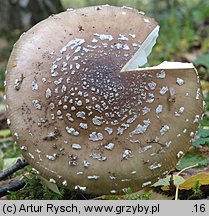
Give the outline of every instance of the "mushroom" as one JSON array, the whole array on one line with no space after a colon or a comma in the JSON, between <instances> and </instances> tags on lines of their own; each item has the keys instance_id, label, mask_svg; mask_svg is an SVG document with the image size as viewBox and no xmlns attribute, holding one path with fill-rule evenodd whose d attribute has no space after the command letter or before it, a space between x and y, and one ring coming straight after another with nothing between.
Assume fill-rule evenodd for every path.
<instances>
[{"instance_id":1,"label":"mushroom","mask_svg":"<svg viewBox=\"0 0 209 216\"><path fill-rule=\"evenodd\" d=\"M6 78L6 103L8 120L11 131L21 150L24 157L32 166L41 175L59 185L71 189L76 189L95 194L120 194L126 191L129 186L134 192L151 184L174 168L180 156L187 151L200 121L204 105L197 72L193 65L189 63L165 62L155 67L145 68L137 68L145 64L158 35L159 27L155 20L133 9L110 6L89 7L76 10L71 10L52 16L36 25L21 37L15 45L8 63Z\"/></svg>"}]
</instances>

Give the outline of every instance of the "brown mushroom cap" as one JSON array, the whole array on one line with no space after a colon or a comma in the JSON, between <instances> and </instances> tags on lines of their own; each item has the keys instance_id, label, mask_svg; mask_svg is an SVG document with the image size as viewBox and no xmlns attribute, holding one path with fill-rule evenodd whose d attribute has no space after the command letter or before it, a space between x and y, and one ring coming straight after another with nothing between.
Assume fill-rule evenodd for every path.
<instances>
[{"instance_id":1,"label":"brown mushroom cap","mask_svg":"<svg viewBox=\"0 0 209 216\"><path fill-rule=\"evenodd\" d=\"M198 126L203 110L203 101L198 76L193 66L176 68L172 69L162 65L156 68L151 68L128 71L129 63L124 71L120 72L128 61L133 68L133 61L130 60L153 30L157 28L157 24L153 19L146 17L135 10L110 6L99 6L67 11L50 17L36 25L20 38L13 49L7 68L6 83L6 99L8 118L11 130L25 158L34 168L39 173L52 182L73 189L79 189L91 193L99 194L122 193L129 187L135 191L154 182L158 177L163 175L175 167L180 155L189 148L193 136Z\"/></svg>"}]
</instances>

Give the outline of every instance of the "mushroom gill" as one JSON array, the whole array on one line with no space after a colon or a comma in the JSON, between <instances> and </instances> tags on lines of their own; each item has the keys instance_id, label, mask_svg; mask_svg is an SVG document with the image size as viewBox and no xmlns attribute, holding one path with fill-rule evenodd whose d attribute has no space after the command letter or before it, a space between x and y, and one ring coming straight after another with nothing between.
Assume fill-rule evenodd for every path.
<instances>
[{"instance_id":1,"label":"mushroom gill","mask_svg":"<svg viewBox=\"0 0 209 216\"><path fill-rule=\"evenodd\" d=\"M187 151L200 121L203 110L203 102L198 75L192 64L174 63L164 63L156 67L136 69L137 65L143 65L155 42L159 27L155 21L133 9L108 6L99 6L67 11L50 17L34 26L19 39L14 47L7 66L6 83L6 101L8 121L11 131L25 158L42 176L70 189L78 189L89 193L102 194L121 194L130 186L135 192L145 186L152 184L157 178L166 174L173 168L179 159L177 153Z\"/></svg>"}]
</instances>

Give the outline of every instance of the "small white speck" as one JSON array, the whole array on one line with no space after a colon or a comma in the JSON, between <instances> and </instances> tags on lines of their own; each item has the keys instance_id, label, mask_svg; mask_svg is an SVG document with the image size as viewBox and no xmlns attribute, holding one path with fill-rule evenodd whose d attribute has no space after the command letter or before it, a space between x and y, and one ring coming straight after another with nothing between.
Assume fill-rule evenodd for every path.
<instances>
[{"instance_id":1,"label":"small white speck","mask_svg":"<svg viewBox=\"0 0 209 216\"><path fill-rule=\"evenodd\" d=\"M79 70L80 66L80 64L76 63L76 69Z\"/></svg>"},{"instance_id":2,"label":"small white speck","mask_svg":"<svg viewBox=\"0 0 209 216\"><path fill-rule=\"evenodd\" d=\"M140 11L137 13L144 15L145 15L145 12L144 11Z\"/></svg>"},{"instance_id":3,"label":"small white speck","mask_svg":"<svg viewBox=\"0 0 209 216\"><path fill-rule=\"evenodd\" d=\"M32 168L32 172L36 174L40 174L40 172L34 168Z\"/></svg>"},{"instance_id":4,"label":"small white speck","mask_svg":"<svg viewBox=\"0 0 209 216\"><path fill-rule=\"evenodd\" d=\"M79 190L78 189L82 191L86 191L86 187L81 186L77 185L76 187L75 185L75 190Z\"/></svg>"},{"instance_id":5,"label":"small white speck","mask_svg":"<svg viewBox=\"0 0 209 216\"><path fill-rule=\"evenodd\" d=\"M142 185L142 187L145 187L151 184L153 182L149 181L148 182L144 182Z\"/></svg>"},{"instance_id":6,"label":"small white speck","mask_svg":"<svg viewBox=\"0 0 209 216\"><path fill-rule=\"evenodd\" d=\"M91 164L86 160L84 160L83 163L84 168L89 168L87 167Z\"/></svg>"},{"instance_id":7,"label":"small white speck","mask_svg":"<svg viewBox=\"0 0 209 216\"><path fill-rule=\"evenodd\" d=\"M92 179L96 180L100 178L100 176L92 175L93 176L88 176L88 179L92 180Z\"/></svg>"},{"instance_id":8,"label":"small white speck","mask_svg":"<svg viewBox=\"0 0 209 216\"><path fill-rule=\"evenodd\" d=\"M67 104L66 106L65 104L63 107L64 110L67 110L68 108Z\"/></svg>"},{"instance_id":9,"label":"small white speck","mask_svg":"<svg viewBox=\"0 0 209 216\"><path fill-rule=\"evenodd\" d=\"M187 131L186 127L183 131L183 133L186 133Z\"/></svg>"},{"instance_id":10,"label":"small white speck","mask_svg":"<svg viewBox=\"0 0 209 216\"><path fill-rule=\"evenodd\" d=\"M108 134L111 135L113 133L113 129L109 127L105 127L105 132L106 130Z\"/></svg>"},{"instance_id":11,"label":"small white speck","mask_svg":"<svg viewBox=\"0 0 209 216\"><path fill-rule=\"evenodd\" d=\"M61 110L58 110L57 113L58 116L62 115L62 114Z\"/></svg>"},{"instance_id":12,"label":"small white speck","mask_svg":"<svg viewBox=\"0 0 209 216\"><path fill-rule=\"evenodd\" d=\"M131 179L122 179L121 182L127 182L131 181Z\"/></svg>"},{"instance_id":13,"label":"small white speck","mask_svg":"<svg viewBox=\"0 0 209 216\"><path fill-rule=\"evenodd\" d=\"M177 117L178 117L184 112L185 108L184 107L180 107L178 112L176 112L173 114Z\"/></svg>"},{"instance_id":14,"label":"small white speck","mask_svg":"<svg viewBox=\"0 0 209 216\"><path fill-rule=\"evenodd\" d=\"M144 20L146 23L150 23L150 21L148 19L144 18Z\"/></svg>"},{"instance_id":15,"label":"small white speck","mask_svg":"<svg viewBox=\"0 0 209 216\"><path fill-rule=\"evenodd\" d=\"M179 113L183 113L185 109L184 107L180 107L179 109Z\"/></svg>"},{"instance_id":16,"label":"small white speck","mask_svg":"<svg viewBox=\"0 0 209 216\"><path fill-rule=\"evenodd\" d=\"M92 132L89 136L89 140L96 141L98 141L103 140L103 136L102 133L100 133Z\"/></svg>"},{"instance_id":17,"label":"small white speck","mask_svg":"<svg viewBox=\"0 0 209 216\"><path fill-rule=\"evenodd\" d=\"M163 166L159 163L156 162L151 165L149 167L150 170L154 170Z\"/></svg>"},{"instance_id":18,"label":"small white speck","mask_svg":"<svg viewBox=\"0 0 209 216\"><path fill-rule=\"evenodd\" d=\"M47 99L51 97L51 92L50 88L47 88L46 93L46 97Z\"/></svg>"},{"instance_id":19,"label":"small white speck","mask_svg":"<svg viewBox=\"0 0 209 216\"><path fill-rule=\"evenodd\" d=\"M82 106L82 101L80 100L77 101L77 106Z\"/></svg>"},{"instance_id":20,"label":"small white speck","mask_svg":"<svg viewBox=\"0 0 209 216\"><path fill-rule=\"evenodd\" d=\"M190 135L190 137L193 137L195 135L194 132L191 132Z\"/></svg>"},{"instance_id":21,"label":"small white speck","mask_svg":"<svg viewBox=\"0 0 209 216\"><path fill-rule=\"evenodd\" d=\"M122 153L122 157L123 159L127 159L133 157L132 152L131 150L127 149L125 149Z\"/></svg>"},{"instance_id":22,"label":"small white speck","mask_svg":"<svg viewBox=\"0 0 209 216\"><path fill-rule=\"evenodd\" d=\"M66 180L65 179L62 183L62 185L66 187L68 185Z\"/></svg>"},{"instance_id":23,"label":"small white speck","mask_svg":"<svg viewBox=\"0 0 209 216\"><path fill-rule=\"evenodd\" d=\"M142 110L142 115L145 115L150 112L150 108L146 107L145 106Z\"/></svg>"},{"instance_id":24,"label":"small white speck","mask_svg":"<svg viewBox=\"0 0 209 216\"><path fill-rule=\"evenodd\" d=\"M34 82L33 80L32 85L32 90L38 90L38 85L35 80Z\"/></svg>"},{"instance_id":25,"label":"small white speck","mask_svg":"<svg viewBox=\"0 0 209 216\"><path fill-rule=\"evenodd\" d=\"M66 92L67 88L64 84L61 89L62 94L63 93Z\"/></svg>"},{"instance_id":26,"label":"small white speck","mask_svg":"<svg viewBox=\"0 0 209 216\"><path fill-rule=\"evenodd\" d=\"M75 128L69 127L67 125L66 129L67 133L71 134L69 135L79 136L79 132L74 129Z\"/></svg>"},{"instance_id":27,"label":"small white speck","mask_svg":"<svg viewBox=\"0 0 209 216\"><path fill-rule=\"evenodd\" d=\"M95 38L93 38L92 41L92 43L97 43L99 41Z\"/></svg>"},{"instance_id":28,"label":"small white speck","mask_svg":"<svg viewBox=\"0 0 209 216\"><path fill-rule=\"evenodd\" d=\"M180 86L184 84L184 80L180 78L177 77L176 83Z\"/></svg>"},{"instance_id":29,"label":"small white speck","mask_svg":"<svg viewBox=\"0 0 209 216\"><path fill-rule=\"evenodd\" d=\"M153 80L152 82L148 83L149 88L152 90L154 90L156 88L156 84Z\"/></svg>"},{"instance_id":30,"label":"small white speck","mask_svg":"<svg viewBox=\"0 0 209 216\"><path fill-rule=\"evenodd\" d=\"M171 139L170 141L168 141L165 143L166 147L169 147L172 143Z\"/></svg>"},{"instance_id":31,"label":"small white speck","mask_svg":"<svg viewBox=\"0 0 209 216\"><path fill-rule=\"evenodd\" d=\"M121 35L120 33L118 40L127 41L128 41L128 39L125 35Z\"/></svg>"},{"instance_id":32,"label":"small white speck","mask_svg":"<svg viewBox=\"0 0 209 216\"><path fill-rule=\"evenodd\" d=\"M30 153L27 154L33 159L36 158Z\"/></svg>"},{"instance_id":33,"label":"small white speck","mask_svg":"<svg viewBox=\"0 0 209 216\"><path fill-rule=\"evenodd\" d=\"M56 182L52 177L51 179L50 177L49 182L52 183L56 184Z\"/></svg>"},{"instance_id":34,"label":"small white speck","mask_svg":"<svg viewBox=\"0 0 209 216\"><path fill-rule=\"evenodd\" d=\"M181 151L179 151L177 154L177 158L180 158L185 154Z\"/></svg>"},{"instance_id":35,"label":"small white speck","mask_svg":"<svg viewBox=\"0 0 209 216\"><path fill-rule=\"evenodd\" d=\"M72 148L77 150L81 149L81 145L76 143L77 144L72 144Z\"/></svg>"},{"instance_id":36,"label":"small white speck","mask_svg":"<svg viewBox=\"0 0 209 216\"><path fill-rule=\"evenodd\" d=\"M131 175L135 175L137 172L136 171L132 171L131 174Z\"/></svg>"},{"instance_id":37,"label":"small white speck","mask_svg":"<svg viewBox=\"0 0 209 216\"><path fill-rule=\"evenodd\" d=\"M138 124L134 130L135 131L133 131L129 134L143 134L145 131L146 133L146 131L151 123L151 122L148 118L147 120L143 120L144 125Z\"/></svg>"},{"instance_id":38,"label":"small white speck","mask_svg":"<svg viewBox=\"0 0 209 216\"><path fill-rule=\"evenodd\" d=\"M49 160L53 161L57 158L54 156L50 155L46 155L46 158Z\"/></svg>"},{"instance_id":39,"label":"small white speck","mask_svg":"<svg viewBox=\"0 0 209 216\"><path fill-rule=\"evenodd\" d=\"M108 159L104 156L103 156L99 153L94 152L89 155L89 156L94 159L100 161L105 161Z\"/></svg>"},{"instance_id":40,"label":"small white speck","mask_svg":"<svg viewBox=\"0 0 209 216\"><path fill-rule=\"evenodd\" d=\"M164 125L160 130L161 135L165 135L164 134L169 131L169 126L168 125Z\"/></svg>"},{"instance_id":41,"label":"small white speck","mask_svg":"<svg viewBox=\"0 0 209 216\"><path fill-rule=\"evenodd\" d=\"M113 150L113 149L115 145L114 143L107 143L109 144L105 145L105 148L108 150Z\"/></svg>"},{"instance_id":42,"label":"small white speck","mask_svg":"<svg viewBox=\"0 0 209 216\"><path fill-rule=\"evenodd\" d=\"M198 123L198 122L200 118L200 116L199 115L195 115L195 117L193 123Z\"/></svg>"},{"instance_id":43,"label":"small white speck","mask_svg":"<svg viewBox=\"0 0 209 216\"><path fill-rule=\"evenodd\" d=\"M86 123L80 123L80 125L79 126L83 129L87 129L88 128L88 124Z\"/></svg>"},{"instance_id":44,"label":"small white speck","mask_svg":"<svg viewBox=\"0 0 209 216\"><path fill-rule=\"evenodd\" d=\"M112 41L114 38L113 39L112 35L100 34L97 33L93 35L97 36L100 40L107 40Z\"/></svg>"},{"instance_id":45,"label":"small white speck","mask_svg":"<svg viewBox=\"0 0 209 216\"><path fill-rule=\"evenodd\" d=\"M27 147L25 146L21 146L20 149L26 151L27 151Z\"/></svg>"},{"instance_id":46,"label":"small white speck","mask_svg":"<svg viewBox=\"0 0 209 216\"><path fill-rule=\"evenodd\" d=\"M130 50L129 46L126 44L123 45L123 50Z\"/></svg>"},{"instance_id":47,"label":"small white speck","mask_svg":"<svg viewBox=\"0 0 209 216\"><path fill-rule=\"evenodd\" d=\"M168 87L167 86L163 86L160 90L160 94L162 95L166 94L167 90L168 92Z\"/></svg>"},{"instance_id":48,"label":"small white speck","mask_svg":"<svg viewBox=\"0 0 209 216\"><path fill-rule=\"evenodd\" d=\"M159 73L157 73L156 77L161 79L165 78L166 74L164 70L160 70L162 71Z\"/></svg>"},{"instance_id":49,"label":"small white speck","mask_svg":"<svg viewBox=\"0 0 209 216\"><path fill-rule=\"evenodd\" d=\"M38 110L41 110L42 108L42 106L39 100L33 100L32 102L34 107Z\"/></svg>"},{"instance_id":50,"label":"small white speck","mask_svg":"<svg viewBox=\"0 0 209 216\"><path fill-rule=\"evenodd\" d=\"M136 38L136 35L134 34L129 34L132 38Z\"/></svg>"},{"instance_id":51,"label":"small white speck","mask_svg":"<svg viewBox=\"0 0 209 216\"><path fill-rule=\"evenodd\" d=\"M137 119L138 116L136 114L134 115L126 121L127 124L130 124L133 123ZM146 108L149 109L147 110L149 113L150 109L148 108L147 107L145 108L144 106L143 112L146 112ZM148 110L149 110L149 111Z\"/></svg>"},{"instance_id":52,"label":"small white speck","mask_svg":"<svg viewBox=\"0 0 209 216\"><path fill-rule=\"evenodd\" d=\"M108 177L112 180L114 180L118 178L114 175Z\"/></svg>"},{"instance_id":53,"label":"small white speck","mask_svg":"<svg viewBox=\"0 0 209 216\"><path fill-rule=\"evenodd\" d=\"M70 41L69 41L66 46L65 46L60 49L60 53L62 54L62 53L66 52L67 48L70 47L71 49L75 49L74 48L79 46L84 43L85 43L85 40L83 39L75 39Z\"/></svg>"},{"instance_id":54,"label":"small white speck","mask_svg":"<svg viewBox=\"0 0 209 216\"><path fill-rule=\"evenodd\" d=\"M83 172L77 172L77 175L83 175Z\"/></svg>"},{"instance_id":55,"label":"small white speck","mask_svg":"<svg viewBox=\"0 0 209 216\"><path fill-rule=\"evenodd\" d=\"M156 114L158 114L162 112L163 106L162 105L158 105L158 107L156 109Z\"/></svg>"},{"instance_id":56,"label":"small white speck","mask_svg":"<svg viewBox=\"0 0 209 216\"><path fill-rule=\"evenodd\" d=\"M76 116L79 118L85 119L85 112L84 111L80 111L76 113Z\"/></svg>"},{"instance_id":57,"label":"small white speck","mask_svg":"<svg viewBox=\"0 0 209 216\"><path fill-rule=\"evenodd\" d=\"M7 125L10 126L11 124L11 123L10 119L7 119Z\"/></svg>"},{"instance_id":58,"label":"small white speck","mask_svg":"<svg viewBox=\"0 0 209 216\"><path fill-rule=\"evenodd\" d=\"M99 126L103 124L102 118L103 119L102 117L95 116L92 120L92 121L94 125L98 125Z\"/></svg>"},{"instance_id":59,"label":"small white speck","mask_svg":"<svg viewBox=\"0 0 209 216\"><path fill-rule=\"evenodd\" d=\"M200 88L197 89L197 90L195 99L198 100L199 100L200 96Z\"/></svg>"}]
</instances>

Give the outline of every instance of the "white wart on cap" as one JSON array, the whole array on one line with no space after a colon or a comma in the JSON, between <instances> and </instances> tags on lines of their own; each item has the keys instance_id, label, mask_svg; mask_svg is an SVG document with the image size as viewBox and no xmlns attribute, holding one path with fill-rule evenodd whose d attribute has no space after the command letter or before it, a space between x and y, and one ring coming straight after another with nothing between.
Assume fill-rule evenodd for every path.
<instances>
[{"instance_id":1,"label":"white wart on cap","mask_svg":"<svg viewBox=\"0 0 209 216\"><path fill-rule=\"evenodd\" d=\"M52 179L61 186L97 194L123 193L129 186L134 191L151 184L159 177L170 171L178 161L178 153L187 151L190 145L191 140L198 126L203 110L203 101L198 76L192 64L170 63L165 63L156 67L136 70L137 66L144 65L158 34L159 27L154 20L139 13L132 9L109 6L99 6L67 11L50 17L36 25L19 39L13 50L7 67L6 86L6 99L8 118L11 130L26 159L39 173L49 180Z\"/></svg>"}]
</instances>

